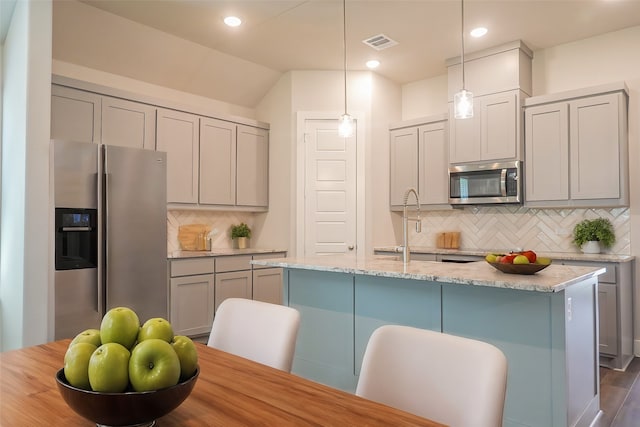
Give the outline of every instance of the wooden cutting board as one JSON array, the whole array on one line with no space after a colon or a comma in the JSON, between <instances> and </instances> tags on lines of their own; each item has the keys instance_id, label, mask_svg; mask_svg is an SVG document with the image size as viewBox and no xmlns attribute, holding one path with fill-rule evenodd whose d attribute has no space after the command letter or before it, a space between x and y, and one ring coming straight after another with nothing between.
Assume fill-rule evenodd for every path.
<instances>
[{"instance_id":1,"label":"wooden cutting board","mask_svg":"<svg viewBox=\"0 0 640 427\"><path fill-rule=\"evenodd\" d=\"M206 238L211 229L210 225L204 224L190 224L179 226L178 233L178 239L182 250L189 250L193 251L206 249L205 244ZM200 238L201 234L203 238L201 242Z\"/></svg>"}]
</instances>

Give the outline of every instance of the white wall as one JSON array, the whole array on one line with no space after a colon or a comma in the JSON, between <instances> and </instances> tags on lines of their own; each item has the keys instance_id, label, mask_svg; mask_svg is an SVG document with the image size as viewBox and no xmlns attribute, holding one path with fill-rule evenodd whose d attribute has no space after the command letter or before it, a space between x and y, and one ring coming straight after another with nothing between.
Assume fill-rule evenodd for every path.
<instances>
[{"instance_id":1,"label":"white wall","mask_svg":"<svg viewBox=\"0 0 640 427\"><path fill-rule=\"evenodd\" d=\"M257 108L257 119L269 123L271 127L269 138L269 212L256 216L256 246L271 247L287 249L291 253L295 248L295 203L293 203L296 185L295 178L295 144L294 115L292 111L292 72L286 72L261 101Z\"/></svg>"},{"instance_id":2,"label":"white wall","mask_svg":"<svg viewBox=\"0 0 640 427\"><path fill-rule=\"evenodd\" d=\"M407 120L439 114L448 113L447 102L448 79L446 74L434 78L417 81L402 86L402 120Z\"/></svg>"},{"instance_id":3,"label":"white wall","mask_svg":"<svg viewBox=\"0 0 640 427\"><path fill-rule=\"evenodd\" d=\"M51 309L52 290L50 286L51 259L50 246L49 161L50 103L42 101L50 99L52 1L19 1L16 6L3 50L3 62L2 193L0 284L0 299L2 338L0 349L5 350L46 342L51 331L53 315Z\"/></svg>"},{"instance_id":4,"label":"white wall","mask_svg":"<svg viewBox=\"0 0 640 427\"><path fill-rule=\"evenodd\" d=\"M400 237L402 228L401 217L389 211L390 201L390 189L389 170L390 166L389 129L389 124L402 120L400 115L402 98L402 92L400 87L386 79L374 74L372 90L371 113L371 131L368 157L366 167L369 176L367 190L367 249L367 254L371 254L374 247L386 244L396 240L396 234Z\"/></svg>"},{"instance_id":5,"label":"white wall","mask_svg":"<svg viewBox=\"0 0 640 427\"><path fill-rule=\"evenodd\" d=\"M52 62L52 70L53 74L124 91L177 104L176 109L180 106L214 112L222 114L254 119L256 110L241 106L165 87L139 80L55 59Z\"/></svg>"}]
</instances>

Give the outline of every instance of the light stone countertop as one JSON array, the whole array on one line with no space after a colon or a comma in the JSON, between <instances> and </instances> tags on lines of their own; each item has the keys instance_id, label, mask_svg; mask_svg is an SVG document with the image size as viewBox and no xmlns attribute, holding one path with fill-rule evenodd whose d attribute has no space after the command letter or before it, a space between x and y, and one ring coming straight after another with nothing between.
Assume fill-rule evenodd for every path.
<instances>
[{"instance_id":1,"label":"light stone countertop","mask_svg":"<svg viewBox=\"0 0 640 427\"><path fill-rule=\"evenodd\" d=\"M203 257L229 256L238 255L246 255L263 254L287 252L286 250L280 249L272 249L248 248L244 249L224 248L214 248L209 251L175 251L168 254L167 258L170 259L196 258Z\"/></svg>"},{"instance_id":2,"label":"light stone countertop","mask_svg":"<svg viewBox=\"0 0 640 427\"><path fill-rule=\"evenodd\" d=\"M537 255L561 260L614 262L629 262L634 260L636 256L630 255L622 255L606 253L594 254L587 254L576 252L577 253L535 251ZM514 249L490 249L484 250L452 249L445 249L430 247L410 246L410 252L418 254L453 255L465 255L484 256L489 253L507 253ZM382 246L373 248L375 251L392 252L398 252L398 246Z\"/></svg>"},{"instance_id":3,"label":"light stone countertop","mask_svg":"<svg viewBox=\"0 0 640 427\"><path fill-rule=\"evenodd\" d=\"M303 258L286 258L250 261L254 265L353 274L458 284L543 292L558 292L573 284L604 273L605 268L552 265L533 275L507 274L497 270L484 261L465 263L448 263L412 260L406 267L398 257L380 255L361 258L347 255L345 256L322 256Z\"/></svg>"}]
</instances>

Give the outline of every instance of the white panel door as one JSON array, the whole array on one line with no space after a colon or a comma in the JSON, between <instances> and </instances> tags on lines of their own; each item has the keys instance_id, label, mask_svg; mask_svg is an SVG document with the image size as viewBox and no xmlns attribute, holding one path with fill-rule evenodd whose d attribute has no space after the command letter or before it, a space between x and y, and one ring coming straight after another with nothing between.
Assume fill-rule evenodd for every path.
<instances>
[{"instance_id":1,"label":"white panel door","mask_svg":"<svg viewBox=\"0 0 640 427\"><path fill-rule=\"evenodd\" d=\"M338 135L338 120L305 120L305 129L305 256L348 253L356 253L357 230L356 211L356 137L343 138Z\"/></svg>"}]
</instances>

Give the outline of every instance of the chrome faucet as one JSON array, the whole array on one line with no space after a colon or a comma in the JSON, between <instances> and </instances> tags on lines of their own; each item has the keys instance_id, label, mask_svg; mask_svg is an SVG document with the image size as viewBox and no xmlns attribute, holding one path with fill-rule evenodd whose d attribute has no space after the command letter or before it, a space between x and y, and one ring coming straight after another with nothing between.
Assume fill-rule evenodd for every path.
<instances>
[{"instance_id":1,"label":"chrome faucet","mask_svg":"<svg viewBox=\"0 0 640 427\"><path fill-rule=\"evenodd\" d=\"M410 261L410 253L408 231L408 221L416 221L416 232L419 233L421 232L420 203L419 198L417 191L413 188L410 188L405 191L403 202L403 239L402 254L403 262L406 266ZM417 205L417 217L408 217L408 198L411 193L413 193L415 197Z\"/></svg>"}]
</instances>

